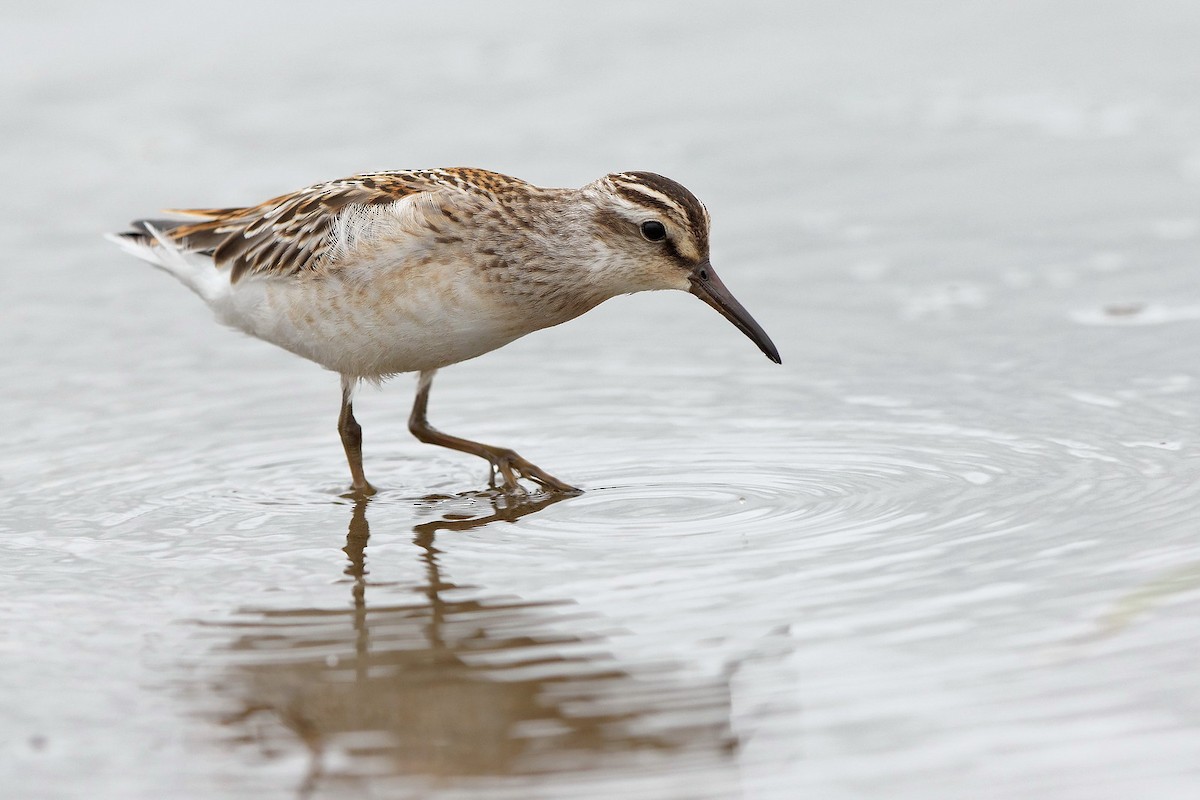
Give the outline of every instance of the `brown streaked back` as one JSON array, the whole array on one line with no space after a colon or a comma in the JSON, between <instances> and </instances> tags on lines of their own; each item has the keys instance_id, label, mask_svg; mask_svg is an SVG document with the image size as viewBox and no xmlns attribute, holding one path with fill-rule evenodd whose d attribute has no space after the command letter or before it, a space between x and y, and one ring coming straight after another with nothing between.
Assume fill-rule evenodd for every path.
<instances>
[{"instance_id":1,"label":"brown streaked back","mask_svg":"<svg viewBox=\"0 0 1200 800\"><path fill-rule=\"evenodd\" d=\"M214 209L169 209L170 213L205 218L198 222L171 220L141 220L134 222L135 232L126 235L148 240L147 222L188 251L209 254L219 267L230 266L232 283L247 275L283 277L320 266L332 243L331 231L334 220L348 209L392 203L411 195L433 191L459 191L492 196L512 185L525 183L517 179L479 169L453 168L445 169L368 173L314 185L249 207Z\"/></svg>"}]
</instances>

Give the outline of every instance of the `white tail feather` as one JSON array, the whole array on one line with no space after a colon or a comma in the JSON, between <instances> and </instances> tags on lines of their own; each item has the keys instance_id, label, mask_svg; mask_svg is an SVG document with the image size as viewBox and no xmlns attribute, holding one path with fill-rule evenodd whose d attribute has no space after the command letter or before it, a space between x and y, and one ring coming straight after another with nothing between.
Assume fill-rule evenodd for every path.
<instances>
[{"instance_id":1,"label":"white tail feather","mask_svg":"<svg viewBox=\"0 0 1200 800\"><path fill-rule=\"evenodd\" d=\"M117 234L106 234L105 238L121 247L125 252L165 271L172 275L210 304L229 288L229 277L218 270L210 257L198 254L188 253L151 224L142 223L154 240L153 244Z\"/></svg>"}]
</instances>

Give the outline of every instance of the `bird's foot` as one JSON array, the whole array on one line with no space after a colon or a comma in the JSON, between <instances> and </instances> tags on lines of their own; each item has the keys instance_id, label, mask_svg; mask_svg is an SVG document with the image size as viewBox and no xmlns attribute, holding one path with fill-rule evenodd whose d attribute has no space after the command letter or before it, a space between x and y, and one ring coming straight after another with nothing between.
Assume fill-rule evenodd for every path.
<instances>
[{"instance_id":1,"label":"bird's foot","mask_svg":"<svg viewBox=\"0 0 1200 800\"><path fill-rule=\"evenodd\" d=\"M345 493L340 496L344 498L358 501L368 499L376 494L378 490L372 485L364 479L361 483L353 483Z\"/></svg>"},{"instance_id":2,"label":"bird's foot","mask_svg":"<svg viewBox=\"0 0 1200 800\"><path fill-rule=\"evenodd\" d=\"M572 486L552 476L511 450L502 448L495 448L485 456L491 464L491 470L489 478L489 485L494 488L498 488L510 495L527 495L527 490L519 481L523 479L533 482L549 492L574 495L581 494L582 490Z\"/></svg>"}]
</instances>

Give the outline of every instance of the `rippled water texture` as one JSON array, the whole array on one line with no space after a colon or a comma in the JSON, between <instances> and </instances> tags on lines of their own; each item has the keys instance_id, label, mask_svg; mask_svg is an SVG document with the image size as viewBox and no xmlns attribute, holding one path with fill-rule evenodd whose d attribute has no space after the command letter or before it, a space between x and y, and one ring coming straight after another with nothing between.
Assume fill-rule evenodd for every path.
<instances>
[{"instance_id":1,"label":"rippled water texture","mask_svg":"<svg viewBox=\"0 0 1200 800\"><path fill-rule=\"evenodd\" d=\"M544 4L247 5L63 4L5 12L0 41L6 112L0 135L6 194L0 476L0 796L7 798L770 798L1180 799L1200 798L1200 94L1200 11L1163 3L1012 3ZM550 185L580 185L611 169L652 169L680 179L709 204L716 268L781 349L779 368L708 307L683 294L635 295L438 376L429 411L439 429L511 447L586 492L575 498L488 494L483 462L415 442L404 426L414 386L405 376L356 400L370 478L383 490L368 502L346 499L334 376L213 324L203 306L169 278L124 257L97 235L162 206L233 205L367 168L479 164Z\"/></svg>"}]
</instances>

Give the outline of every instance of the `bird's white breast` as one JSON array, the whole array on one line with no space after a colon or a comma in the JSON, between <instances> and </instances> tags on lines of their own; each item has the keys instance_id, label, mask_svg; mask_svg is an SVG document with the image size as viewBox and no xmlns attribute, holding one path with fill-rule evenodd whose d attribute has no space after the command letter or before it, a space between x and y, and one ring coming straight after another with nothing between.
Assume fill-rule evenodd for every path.
<instances>
[{"instance_id":1,"label":"bird's white breast","mask_svg":"<svg viewBox=\"0 0 1200 800\"><path fill-rule=\"evenodd\" d=\"M459 264L428 261L400 269L375 271L368 279L358 271L302 277L288 281L251 278L231 286L228 295L212 305L224 322L343 374L372 378L401 372L434 369L481 355L542 326L528 324L485 289Z\"/></svg>"}]
</instances>

